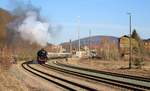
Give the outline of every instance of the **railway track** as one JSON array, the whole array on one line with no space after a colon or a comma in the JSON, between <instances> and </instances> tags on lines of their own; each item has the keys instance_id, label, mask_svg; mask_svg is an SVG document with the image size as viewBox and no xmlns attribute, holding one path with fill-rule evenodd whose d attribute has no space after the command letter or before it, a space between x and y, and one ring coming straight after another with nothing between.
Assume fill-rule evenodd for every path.
<instances>
[{"instance_id":1,"label":"railway track","mask_svg":"<svg viewBox=\"0 0 150 91\"><path fill-rule=\"evenodd\" d=\"M52 75L45 72L43 72L34 68L28 64L31 62L24 62L22 65L23 68L27 71L41 78L51 82L61 87L61 88L65 89L65 91L67 90L72 91L82 90L87 91L96 91L96 89L85 86L78 83L73 82L66 80L68 79L63 79L63 78ZM56 79L58 80L53 80ZM50 79L51 78L53 79Z\"/></svg>"},{"instance_id":2,"label":"railway track","mask_svg":"<svg viewBox=\"0 0 150 91\"><path fill-rule=\"evenodd\" d=\"M48 64L43 65L43 66L59 71L74 75L82 77L93 80L109 84L117 86L128 89L135 91L145 91L150 90L150 82L145 79L146 78L138 77L136 78L135 76L131 76L131 77L127 75L120 74L114 73L114 74L110 72L109 74L109 72L99 71L83 68L72 66L56 62L57 63L50 64L52 65L46 65Z\"/></svg>"},{"instance_id":3,"label":"railway track","mask_svg":"<svg viewBox=\"0 0 150 91\"><path fill-rule=\"evenodd\" d=\"M71 65L63 64L59 62L55 62L58 64L56 65L66 66L64 67L69 67L81 70L89 71L97 73L105 74L108 75L121 77L126 78L130 78L131 79L143 81L148 82L150 82L150 78L147 78L138 76L134 76L125 74L121 74L117 73L109 72L97 70L85 68L80 67Z\"/></svg>"}]
</instances>

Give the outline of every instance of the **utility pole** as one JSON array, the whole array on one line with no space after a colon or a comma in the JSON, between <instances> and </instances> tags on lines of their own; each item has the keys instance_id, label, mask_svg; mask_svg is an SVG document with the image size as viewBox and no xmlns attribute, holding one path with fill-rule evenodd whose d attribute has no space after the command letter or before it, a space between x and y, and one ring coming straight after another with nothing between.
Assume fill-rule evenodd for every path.
<instances>
[{"instance_id":1,"label":"utility pole","mask_svg":"<svg viewBox=\"0 0 150 91\"><path fill-rule=\"evenodd\" d=\"M78 22L77 20L78 24L78 49L80 55L80 16L78 16Z\"/></svg>"},{"instance_id":2,"label":"utility pole","mask_svg":"<svg viewBox=\"0 0 150 91\"><path fill-rule=\"evenodd\" d=\"M70 39L69 43L70 41L70 52L72 55L72 41Z\"/></svg>"},{"instance_id":3,"label":"utility pole","mask_svg":"<svg viewBox=\"0 0 150 91\"><path fill-rule=\"evenodd\" d=\"M89 57L90 55L91 49L90 51L91 47L91 28L89 31Z\"/></svg>"},{"instance_id":4,"label":"utility pole","mask_svg":"<svg viewBox=\"0 0 150 91\"><path fill-rule=\"evenodd\" d=\"M131 64L132 58L132 49L131 45L132 47L131 42L131 38L132 40L131 35L131 13L127 13L129 16L129 34L130 32L129 41L130 41L129 46L130 51L129 60L129 69L133 68L132 67L132 62Z\"/></svg>"}]
</instances>

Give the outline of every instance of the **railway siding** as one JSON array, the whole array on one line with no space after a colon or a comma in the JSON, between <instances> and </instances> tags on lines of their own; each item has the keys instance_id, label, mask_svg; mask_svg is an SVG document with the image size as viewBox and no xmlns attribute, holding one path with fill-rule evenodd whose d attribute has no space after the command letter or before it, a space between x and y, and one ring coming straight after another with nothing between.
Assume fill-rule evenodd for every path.
<instances>
[{"instance_id":1,"label":"railway siding","mask_svg":"<svg viewBox=\"0 0 150 91\"><path fill-rule=\"evenodd\" d=\"M72 68L70 67L58 65L57 63L55 64L53 64L53 66L58 67L64 69L65 69L76 72L83 74L89 75L101 78L103 78L114 81L126 83L125 84L133 85L138 87L142 87L150 89L150 82L141 81L133 79L126 78L113 76L105 74L95 73L96 72L87 71L79 69Z\"/></svg>"}]
</instances>

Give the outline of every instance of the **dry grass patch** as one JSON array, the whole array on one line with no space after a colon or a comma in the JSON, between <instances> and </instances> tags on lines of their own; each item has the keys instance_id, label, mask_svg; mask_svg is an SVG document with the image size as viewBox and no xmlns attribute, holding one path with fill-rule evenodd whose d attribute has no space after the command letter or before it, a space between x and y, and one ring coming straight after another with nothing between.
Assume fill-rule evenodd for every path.
<instances>
[{"instance_id":1,"label":"dry grass patch","mask_svg":"<svg viewBox=\"0 0 150 91\"><path fill-rule=\"evenodd\" d=\"M18 80L13 76L11 75L10 74L8 70L9 70L11 66L10 59L8 58L0 57L0 91L29 91L28 88L27 88Z\"/></svg>"},{"instance_id":2,"label":"dry grass patch","mask_svg":"<svg viewBox=\"0 0 150 91\"><path fill-rule=\"evenodd\" d=\"M28 88L27 88L24 86L23 85L21 82L14 77L9 74L6 70L4 71L5 70L1 70L0 73L1 74L0 77L0 91L29 91Z\"/></svg>"}]
</instances>

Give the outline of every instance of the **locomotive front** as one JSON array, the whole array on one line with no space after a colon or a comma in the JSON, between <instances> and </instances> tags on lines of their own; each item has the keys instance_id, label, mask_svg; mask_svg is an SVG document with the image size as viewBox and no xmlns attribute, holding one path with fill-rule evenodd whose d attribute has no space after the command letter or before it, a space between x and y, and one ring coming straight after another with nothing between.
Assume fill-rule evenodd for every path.
<instances>
[{"instance_id":1,"label":"locomotive front","mask_svg":"<svg viewBox=\"0 0 150 91\"><path fill-rule=\"evenodd\" d=\"M48 59L47 55L47 51L43 49L42 49L38 51L37 54L37 62L40 64L45 64L45 63Z\"/></svg>"}]
</instances>

